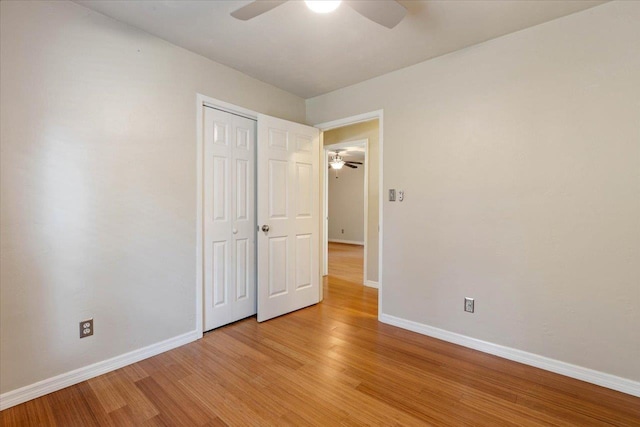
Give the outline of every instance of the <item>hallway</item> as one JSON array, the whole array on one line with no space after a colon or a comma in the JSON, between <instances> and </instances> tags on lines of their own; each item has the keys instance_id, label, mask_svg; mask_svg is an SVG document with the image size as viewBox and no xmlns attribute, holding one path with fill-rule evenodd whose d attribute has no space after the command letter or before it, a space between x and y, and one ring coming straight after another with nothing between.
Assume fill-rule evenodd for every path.
<instances>
[{"instance_id":1,"label":"hallway","mask_svg":"<svg viewBox=\"0 0 640 427\"><path fill-rule=\"evenodd\" d=\"M328 272L330 277L347 281L361 285L363 281L363 268L364 246L329 242Z\"/></svg>"},{"instance_id":2,"label":"hallway","mask_svg":"<svg viewBox=\"0 0 640 427\"><path fill-rule=\"evenodd\" d=\"M326 305L338 310L347 308L359 312L359 316L364 316L368 319L373 319L377 324L378 302L378 290L363 285L363 246L335 243L329 242L329 260L328 265L329 275L325 277L323 283L324 289L324 299L321 305Z\"/></svg>"}]
</instances>

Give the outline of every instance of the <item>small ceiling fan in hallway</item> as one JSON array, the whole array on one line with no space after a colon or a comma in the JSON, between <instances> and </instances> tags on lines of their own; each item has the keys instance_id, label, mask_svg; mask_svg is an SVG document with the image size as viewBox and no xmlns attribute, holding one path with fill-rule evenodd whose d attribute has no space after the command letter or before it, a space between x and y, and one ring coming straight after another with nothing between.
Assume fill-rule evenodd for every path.
<instances>
[{"instance_id":1,"label":"small ceiling fan in hallway","mask_svg":"<svg viewBox=\"0 0 640 427\"><path fill-rule=\"evenodd\" d=\"M360 0L305 0L305 2L310 9L317 13L328 13L333 11L339 7L341 3L344 3L366 18L381 25L391 29L401 22L407 12L406 8L395 0L370 0L366 1ZM289 0L256 0L232 12L230 16L245 21L254 18L271 10L279 6Z\"/></svg>"},{"instance_id":2,"label":"small ceiling fan in hallway","mask_svg":"<svg viewBox=\"0 0 640 427\"><path fill-rule=\"evenodd\" d=\"M363 164L362 162L349 161L345 161L343 157L339 155L339 150L336 150L335 155L332 155L329 164L329 168L332 169L338 170L345 166L349 167L354 169Z\"/></svg>"}]
</instances>

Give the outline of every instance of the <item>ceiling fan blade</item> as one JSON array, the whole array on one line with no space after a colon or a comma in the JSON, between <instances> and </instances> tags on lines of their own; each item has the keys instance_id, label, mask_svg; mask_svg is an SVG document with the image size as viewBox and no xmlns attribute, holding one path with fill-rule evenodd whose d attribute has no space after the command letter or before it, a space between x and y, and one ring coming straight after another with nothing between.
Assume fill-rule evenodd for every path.
<instances>
[{"instance_id":1,"label":"ceiling fan blade","mask_svg":"<svg viewBox=\"0 0 640 427\"><path fill-rule=\"evenodd\" d=\"M345 163L344 167L345 166L352 168L357 168L357 166L352 165L348 163Z\"/></svg>"},{"instance_id":2,"label":"ceiling fan blade","mask_svg":"<svg viewBox=\"0 0 640 427\"><path fill-rule=\"evenodd\" d=\"M379 0L370 0L366 1L360 0L351 0L346 3L361 15L377 23L390 29L395 27L405 16L407 12L406 8L396 1L392 0L381 1Z\"/></svg>"},{"instance_id":3,"label":"ceiling fan blade","mask_svg":"<svg viewBox=\"0 0 640 427\"><path fill-rule=\"evenodd\" d=\"M364 163L360 162L350 161L346 161L347 164L352 164L361 165Z\"/></svg>"},{"instance_id":4,"label":"ceiling fan blade","mask_svg":"<svg viewBox=\"0 0 640 427\"><path fill-rule=\"evenodd\" d=\"M234 18L245 21L256 17L271 10L280 5L284 3L289 0L256 0L232 12L231 14Z\"/></svg>"}]
</instances>

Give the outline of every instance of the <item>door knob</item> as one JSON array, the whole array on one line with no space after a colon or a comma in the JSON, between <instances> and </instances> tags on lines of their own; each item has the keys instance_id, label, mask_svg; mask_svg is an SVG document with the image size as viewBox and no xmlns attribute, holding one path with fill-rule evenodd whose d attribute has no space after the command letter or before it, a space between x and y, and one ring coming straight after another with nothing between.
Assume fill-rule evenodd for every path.
<instances>
[{"instance_id":1,"label":"door knob","mask_svg":"<svg viewBox=\"0 0 640 427\"><path fill-rule=\"evenodd\" d=\"M235 228L232 229L233 234L237 234L238 230Z\"/></svg>"},{"instance_id":2,"label":"door knob","mask_svg":"<svg viewBox=\"0 0 640 427\"><path fill-rule=\"evenodd\" d=\"M268 232L270 228L269 225L263 225L261 229L262 229L262 231L266 233L267 232Z\"/></svg>"}]
</instances>

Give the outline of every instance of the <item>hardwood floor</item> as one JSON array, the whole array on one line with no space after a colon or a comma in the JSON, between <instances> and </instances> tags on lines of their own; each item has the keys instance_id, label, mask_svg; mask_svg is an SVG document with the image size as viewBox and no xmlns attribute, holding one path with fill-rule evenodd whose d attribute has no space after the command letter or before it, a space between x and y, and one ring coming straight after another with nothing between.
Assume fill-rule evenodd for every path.
<instances>
[{"instance_id":1,"label":"hardwood floor","mask_svg":"<svg viewBox=\"0 0 640 427\"><path fill-rule=\"evenodd\" d=\"M325 282L328 278L334 279L338 279L357 284L363 284L363 272L364 246L335 243L329 242L329 276L325 277ZM375 292L375 303L377 307L377 292Z\"/></svg>"},{"instance_id":2,"label":"hardwood floor","mask_svg":"<svg viewBox=\"0 0 640 427\"><path fill-rule=\"evenodd\" d=\"M204 339L4 411L0 415L0 425L7 426L49 425L69 426L186 425L190 426L301 425L428 425L449 426L472 425L595 425L640 426L640 399L386 325L377 322L377 290L362 286L362 248L331 243L329 280L325 280L325 299L323 303L261 324L250 318L208 333Z\"/></svg>"}]
</instances>

